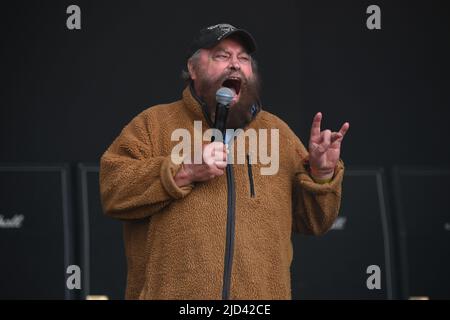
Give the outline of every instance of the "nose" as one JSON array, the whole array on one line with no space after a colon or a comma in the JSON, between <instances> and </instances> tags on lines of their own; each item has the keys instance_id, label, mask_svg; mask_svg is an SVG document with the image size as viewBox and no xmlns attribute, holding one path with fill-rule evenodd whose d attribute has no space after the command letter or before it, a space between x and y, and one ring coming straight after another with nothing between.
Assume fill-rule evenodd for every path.
<instances>
[{"instance_id":1,"label":"nose","mask_svg":"<svg viewBox=\"0 0 450 320\"><path fill-rule=\"evenodd\" d=\"M236 56L232 56L230 60L230 69L235 70L240 70L240 64L238 58Z\"/></svg>"}]
</instances>

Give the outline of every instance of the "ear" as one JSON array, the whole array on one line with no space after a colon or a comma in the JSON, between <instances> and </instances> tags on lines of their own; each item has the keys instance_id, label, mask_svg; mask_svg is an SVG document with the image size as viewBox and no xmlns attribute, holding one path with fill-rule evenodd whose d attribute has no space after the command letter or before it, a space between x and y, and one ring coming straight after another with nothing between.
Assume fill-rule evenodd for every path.
<instances>
[{"instance_id":1,"label":"ear","mask_svg":"<svg viewBox=\"0 0 450 320\"><path fill-rule=\"evenodd\" d=\"M196 74L195 69L191 60L192 59L189 59L187 65L190 76L192 80L195 80L196 78Z\"/></svg>"}]
</instances>

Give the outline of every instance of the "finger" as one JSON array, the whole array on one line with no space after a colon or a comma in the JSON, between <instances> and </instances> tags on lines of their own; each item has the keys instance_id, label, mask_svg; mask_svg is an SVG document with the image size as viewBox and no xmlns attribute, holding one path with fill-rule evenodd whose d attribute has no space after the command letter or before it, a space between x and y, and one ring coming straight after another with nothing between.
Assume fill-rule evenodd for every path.
<instances>
[{"instance_id":1,"label":"finger","mask_svg":"<svg viewBox=\"0 0 450 320\"><path fill-rule=\"evenodd\" d=\"M213 164L215 164L217 168L222 169L226 167L227 166L227 162L225 161L217 161Z\"/></svg>"},{"instance_id":2,"label":"finger","mask_svg":"<svg viewBox=\"0 0 450 320\"><path fill-rule=\"evenodd\" d=\"M331 139L330 143L332 144L337 141L338 141L343 137L341 133L339 132L333 132L331 135Z\"/></svg>"},{"instance_id":3,"label":"finger","mask_svg":"<svg viewBox=\"0 0 450 320\"><path fill-rule=\"evenodd\" d=\"M321 112L318 112L313 119L313 121L311 129L311 138L319 138L320 134L320 129L322 116Z\"/></svg>"},{"instance_id":4,"label":"finger","mask_svg":"<svg viewBox=\"0 0 450 320\"><path fill-rule=\"evenodd\" d=\"M204 159L204 163L208 166L214 165L215 160L214 157L210 156L205 156Z\"/></svg>"},{"instance_id":5,"label":"finger","mask_svg":"<svg viewBox=\"0 0 450 320\"><path fill-rule=\"evenodd\" d=\"M210 174L211 174L215 176L219 176L223 174L224 173L223 169L220 169L216 167L212 169L211 168Z\"/></svg>"},{"instance_id":6,"label":"finger","mask_svg":"<svg viewBox=\"0 0 450 320\"><path fill-rule=\"evenodd\" d=\"M215 142L211 143L213 149L216 150L223 150L225 148L225 144L221 142Z\"/></svg>"},{"instance_id":7,"label":"finger","mask_svg":"<svg viewBox=\"0 0 450 320\"><path fill-rule=\"evenodd\" d=\"M227 153L222 150L218 151L216 151L213 157L214 160L217 161L226 161L227 159Z\"/></svg>"},{"instance_id":8,"label":"finger","mask_svg":"<svg viewBox=\"0 0 450 320\"><path fill-rule=\"evenodd\" d=\"M213 154L212 150L213 146L212 143L210 144L204 145L202 155L203 161L206 163L208 163L209 159L212 158L212 154Z\"/></svg>"},{"instance_id":9,"label":"finger","mask_svg":"<svg viewBox=\"0 0 450 320\"><path fill-rule=\"evenodd\" d=\"M211 161L218 160L226 160L226 155L227 153L223 151L224 145L220 142L214 142L210 144L204 149L203 156L204 162L211 165Z\"/></svg>"},{"instance_id":10,"label":"finger","mask_svg":"<svg viewBox=\"0 0 450 320\"><path fill-rule=\"evenodd\" d=\"M221 142L213 142L209 144L207 144L204 148L204 152L208 154L213 154L217 151L219 151L223 150L224 146L225 145Z\"/></svg>"},{"instance_id":11,"label":"finger","mask_svg":"<svg viewBox=\"0 0 450 320\"><path fill-rule=\"evenodd\" d=\"M207 150L203 155L203 157L204 163L210 166L213 164L216 159L217 156L212 149L211 151Z\"/></svg>"},{"instance_id":12,"label":"finger","mask_svg":"<svg viewBox=\"0 0 450 320\"><path fill-rule=\"evenodd\" d=\"M329 130L324 130L321 135L322 135L322 140L320 144L319 145L319 149L321 153L326 152L329 147L331 143L331 131Z\"/></svg>"},{"instance_id":13,"label":"finger","mask_svg":"<svg viewBox=\"0 0 450 320\"><path fill-rule=\"evenodd\" d=\"M216 162L213 162L212 164L206 167L203 173L203 174L208 175L212 175L210 174L216 175L224 169L219 168ZM220 163L219 164L220 166Z\"/></svg>"},{"instance_id":14,"label":"finger","mask_svg":"<svg viewBox=\"0 0 450 320\"><path fill-rule=\"evenodd\" d=\"M213 145L212 153L212 157L217 160L223 160L225 156L227 153L227 148L224 144L220 143L220 145L218 144L214 146Z\"/></svg>"},{"instance_id":15,"label":"finger","mask_svg":"<svg viewBox=\"0 0 450 320\"><path fill-rule=\"evenodd\" d=\"M340 130L339 129L339 133L341 133L342 137L344 137L349 128L349 126L350 126L348 122L345 122L342 126Z\"/></svg>"}]
</instances>

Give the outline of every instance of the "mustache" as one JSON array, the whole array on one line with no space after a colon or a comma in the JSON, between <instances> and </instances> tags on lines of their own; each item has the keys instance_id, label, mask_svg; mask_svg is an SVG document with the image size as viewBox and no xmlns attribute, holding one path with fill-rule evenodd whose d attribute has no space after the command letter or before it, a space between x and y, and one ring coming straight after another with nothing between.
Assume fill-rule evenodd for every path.
<instances>
[{"instance_id":1,"label":"mustache","mask_svg":"<svg viewBox=\"0 0 450 320\"><path fill-rule=\"evenodd\" d=\"M255 103L259 103L260 90L260 81L259 74L255 72L247 78L241 70L231 69L224 69L221 74L213 78L209 76L205 70L200 70L198 80L198 93L200 98L206 103L211 121L214 121L214 118L216 106L216 92L224 83L229 77L235 77L240 79L240 95L239 99L230 110L226 124L227 128L244 128L246 124L250 122L252 118L251 108Z\"/></svg>"},{"instance_id":2,"label":"mustache","mask_svg":"<svg viewBox=\"0 0 450 320\"><path fill-rule=\"evenodd\" d=\"M249 80L244 74L242 71L229 70L222 73L214 82L219 85L222 85L224 81L232 77L235 77L240 79L241 81L241 85L246 86L248 85Z\"/></svg>"}]
</instances>

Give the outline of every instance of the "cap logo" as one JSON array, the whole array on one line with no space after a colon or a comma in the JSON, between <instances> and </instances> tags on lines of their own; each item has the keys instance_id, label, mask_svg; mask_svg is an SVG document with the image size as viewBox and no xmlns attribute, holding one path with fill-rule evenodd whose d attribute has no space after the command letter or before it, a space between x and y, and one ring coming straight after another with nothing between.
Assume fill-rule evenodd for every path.
<instances>
[{"instance_id":1,"label":"cap logo","mask_svg":"<svg viewBox=\"0 0 450 320\"><path fill-rule=\"evenodd\" d=\"M221 40L224 35L225 34L236 29L236 28L231 25L227 24L217 24L206 28L209 30L218 29L220 29L221 34L217 39L217 40Z\"/></svg>"}]
</instances>

